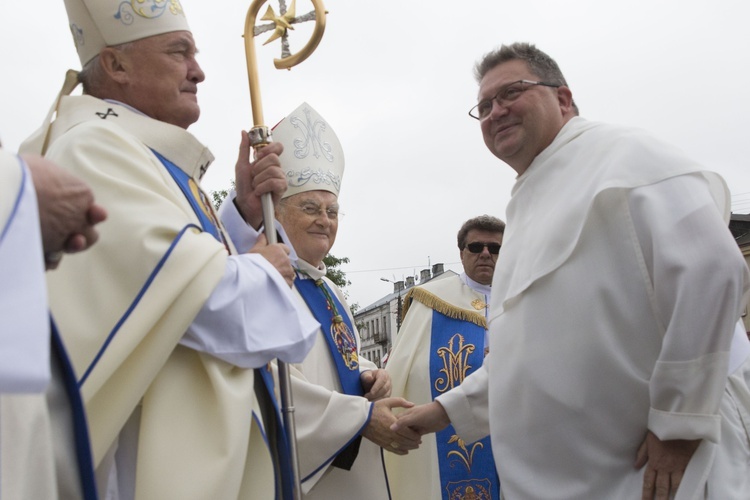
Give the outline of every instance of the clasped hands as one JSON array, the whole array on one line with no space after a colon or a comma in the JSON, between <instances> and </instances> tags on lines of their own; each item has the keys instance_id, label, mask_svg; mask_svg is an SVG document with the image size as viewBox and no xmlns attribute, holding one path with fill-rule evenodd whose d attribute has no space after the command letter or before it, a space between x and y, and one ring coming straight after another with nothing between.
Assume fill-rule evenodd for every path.
<instances>
[{"instance_id":1,"label":"clasped hands","mask_svg":"<svg viewBox=\"0 0 750 500\"><path fill-rule=\"evenodd\" d=\"M391 392L391 382L390 377L384 369L364 371L360 377L362 387L365 392L364 397L373 402L373 406L371 418L368 424L362 432L362 436L388 451L400 455L406 455L409 451L417 448L421 443L419 434L403 435L394 432L391 428L397 419L393 412L393 408L410 408L415 405L401 397L389 397Z\"/></svg>"}]
</instances>

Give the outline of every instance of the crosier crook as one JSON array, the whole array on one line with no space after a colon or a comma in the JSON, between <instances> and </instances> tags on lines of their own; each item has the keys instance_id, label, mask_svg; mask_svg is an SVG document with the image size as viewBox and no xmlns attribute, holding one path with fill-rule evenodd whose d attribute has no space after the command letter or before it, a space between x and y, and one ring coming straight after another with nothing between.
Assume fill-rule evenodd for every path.
<instances>
[{"instance_id":1,"label":"crosier crook","mask_svg":"<svg viewBox=\"0 0 750 500\"><path fill-rule=\"evenodd\" d=\"M263 112L258 75L254 36L273 28L273 35L264 43L268 43L278 38L282 38L282 59L274 59L274 66L278 69L289 69L307 59L317 47L325 30L326 11L321 0L311 0L315 11L295 19L296 0L292 0L292 7L287 11L283 0L280 0L280 15L276 16L270 4L262 19L274 22L256 29L255 24L258 12L266 0L254 0L248 10L245 22L244 38L253 121L253 127L250 131L251 145L256 151L270 142L271 138L270 130L264 123ZM301 500L301 483L296 438L296 429L294 417L294 409L288 364L278 359L278 368L282 413L289 444L294 480L294 500ZM289 54L287 39L287 33L294 23L312 19L315 19L315 26L311 37L305 46L295 54ZM266 229L275 227L273 202L271 193L265 193L261 199L264 225ZM266 230L266 235L269 245L277 242L276 231Z\"/></svg>"}]
</instances>

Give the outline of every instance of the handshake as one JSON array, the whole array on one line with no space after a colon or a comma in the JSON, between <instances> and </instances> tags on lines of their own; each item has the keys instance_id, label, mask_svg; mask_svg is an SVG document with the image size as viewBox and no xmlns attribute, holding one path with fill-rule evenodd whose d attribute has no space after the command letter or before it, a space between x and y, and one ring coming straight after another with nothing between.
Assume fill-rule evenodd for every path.
<instances>
[{"instance_id":1,"label":"handshake","mask_svg":"<svg viewBox=\"0 0 750 500\"><path fill-rule=\"evenodd\" d=\"M438 431L450 425L450 419L441 405L437 401L417 406L401 397L390 397L391 389L390 378L385 370L371 370L363 373L361 377L362 384L366 392L365 397L373 403L372 415L369 423L362 432L362 436L388 451L400 455L405 455L411 450L417 449L421 443L421 435ZM393 413L393 408L402 408L407 409L397 416Z\"/></svg>"}]
</instances>

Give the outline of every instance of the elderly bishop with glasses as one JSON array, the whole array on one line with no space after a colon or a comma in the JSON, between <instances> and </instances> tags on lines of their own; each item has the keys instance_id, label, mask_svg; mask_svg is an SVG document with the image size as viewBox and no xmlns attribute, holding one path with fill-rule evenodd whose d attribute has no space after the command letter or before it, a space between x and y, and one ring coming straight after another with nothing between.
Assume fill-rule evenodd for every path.
<instances>
[{"instance_id":1,"label":"elderly bishop with glasses","mask_svg":"<svg viewBox=\"0 0 750 500\"><path fill-rule=\"evenodd\" d=\"M457 241L464 272L458 275L430 281L409 291L405 298L404 319L386 368L391 377L394 396L401 396L417 404L428 403L441 394L461 384L464 378L481 366L488 351L487 320L492 280L505 229L505 223L489 214L467 220L458 231ZM421 498L441 499L473 498L499 499L499 487L489 437L470 444L458 439L454 429L450 426L436 434L425 436L419 449L404 456L387 454L386 463L394 499Z\"/></svg>"},{"instance_id":2,"label":"elderly bishop with glasses","mask_svg":"<svg viewBox=\"0 0 750 500\"><path fill-rule=\"evenodd\" d=\"M344 169L343 149L330 126L309 104L303 103L273 129L274 142L283 143L285 152L280 161L288 182L288 188L276 209L277 228L283 241L290 245L290 258L295 269L294 292L301 306L309 309L320 325L314 346L303 362L290 367L303 495L304 500L343 498L356 498L360 500L382 500L390 497L382 456L383 449L404 454L417 447L419 441L400 437L389 429L396 419L391 408L413 406L401 398L389 398L391 386L388 374L360 355L359 336L344 294L326 275L324 260L334 243L342 215L338 200ZM252 229L243 223L233 203L225 203L221 216L232 226L244 226L247 232Z\"/></svg>"}]
</instances>

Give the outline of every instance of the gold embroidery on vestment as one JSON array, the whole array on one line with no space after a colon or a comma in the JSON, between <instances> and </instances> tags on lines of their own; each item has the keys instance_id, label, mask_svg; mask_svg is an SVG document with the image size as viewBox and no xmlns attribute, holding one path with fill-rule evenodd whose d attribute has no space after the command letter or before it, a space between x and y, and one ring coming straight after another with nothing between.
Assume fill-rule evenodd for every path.
<instances>
[{"instance_id":1,"label":"gold embroidery on vestment","mask_svg":"<svg viewBox=\"0 0 750 500\"><path fill-rule=\"evenodd\" d=\"M448 346L441 347L437 349L437 355L442 359L444 367L439 370L444 376L438 377L435 382L435 388L438 392L443 393L461 384L465 378L471 366L468 362L469 355L475 351L475 344L464 344L464 338L460 333L456 333L449 341Z\"/></svg>"},{"instance_id":2,"label":"gold embroidery on vestment","mask_svg":"<svg viewBox=\"0 0 750 500\"><path fill-rule=\"evenodd\" d=\"M478 441L473 444L469 450L467 447L465 441L455 434L449 439L448 444L456 443L461 450L452 450L447 453L447 457L454 456L459 458L470 474L471 470L471 467L473 463L473 456L477 448L483 448L483 444Z\"/></svg>"}]
</instances>

